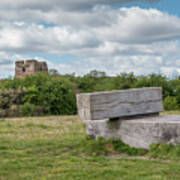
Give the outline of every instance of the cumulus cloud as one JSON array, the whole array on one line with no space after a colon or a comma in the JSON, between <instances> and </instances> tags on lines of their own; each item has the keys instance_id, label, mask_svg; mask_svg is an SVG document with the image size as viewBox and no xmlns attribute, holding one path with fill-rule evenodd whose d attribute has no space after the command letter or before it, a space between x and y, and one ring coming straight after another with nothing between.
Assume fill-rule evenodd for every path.
<instances>
[{"instance_id":1,"label":"cumulus cloud","mask_svg":"<svg viewBox=\"0 0 180 180\"><path fill-rule=\"evenodd\" d=\"M99 4L100 5L109 4L113 5L114 4L125 4L135 2L141 2L150 3L159 1L157 0L113 0L109 1L105 0L75 0L77 1L71 0L62 1L56 0L50 0L52 1L46 0L41 1L33 0L29 1L25 0L16 0L13 4L11 0L2 0L0 3L0 7L1 9L8 8L16 9L20 8L25 9L36 9L44 11L48 11L52 9L57 9L55 8L66 10L76 10L80 11L89 9Z\"/></svg>"},{"instance_id":2,"label":"cumulus cloud","mask_svg":"<svg viewBox=\"0 0 180 180\"><path fill-rule=\"evenodd\" d=\"M138 47L143 48L144 53L148 53L147 49L140 47L141 44L145 45L152 44L156 42L166 41L180 38L180 19L174 16L152 9L147 10L136 7L132 8L123 8L116 10L109 7L100 7L100 10L96 9L97 13L102 14L97 19L102 22L105 17L109 18L107 25L100 25L94 26L89 23L85 27L83 22L79 23L83 25L78 27L71 25L56 25L48 27L42 24L20 22L8 23L4 23L0 24L0 48L4 50L15 50L19 52L32 52L55 53L61 55L64 53L73 53L77 52L83 54L88 49L105 53L110 50L114 52L132 54ZM91 19L91 15L89 14L89 18Z\"/></svg>"},{"instance_id":3,"label":"cumulus cloud","mask_svg":"<svg viewBox=\"0 0 180 180\"><path fill-rule=\"evenodd\" d=\"M0 59L0 67L10 66L8 70L9 74L13 74L13 62L17 59L23 59L32 58L43 59L39 54L45 55L49 58L52 54L57 56L54 62L46 58L50 67L56 67L60 73L67 73L76 72L76 74L85 74L89 71L95 69L105 71L110 75L114 75L123 72L132 72L139 74L157 73L161 72L168 75L175 71L178 73L180 72L179 62L180 56L180 46L178 38L180 38L180 18L155 9L142 9L138 7L126 8L114 8L108 5L107 0L93 0L89 1L83 0L79 0L75 1L71 0L64 1L54 0L34 1L16 0L16 3L11 3L8 0L0 2L0 15L3 19L0 23L0 53ZM70 61L61 61L60 57L68 55L75 60ZM126 1L120 0L112 0L111 4L116 3L135 2L132 0ZM144 0L142 2L154 2L156 1ZM9 10L7 17L7 5Z\"/></svg>"}]
</instances>

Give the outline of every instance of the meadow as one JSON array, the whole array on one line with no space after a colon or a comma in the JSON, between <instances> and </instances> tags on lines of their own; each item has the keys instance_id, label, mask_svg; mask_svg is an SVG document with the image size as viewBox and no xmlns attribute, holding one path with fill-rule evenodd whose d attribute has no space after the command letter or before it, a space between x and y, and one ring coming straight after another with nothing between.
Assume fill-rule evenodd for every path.
<instances>
[{"instance_id":1,"label":"meadow","mask_svg":"<svg viewBox=\"0 0 180 180\"><path fill-rule=\"evenodd\" d=\"M111 140L106 140L100 139L96 141L86 136L84 123L79 120L77 116L50 116L46 117L37 117L15 118L0 119L0 180L32 180L30 179L37 180L58 180L56 179L65 180L132 180L180 180L180 146L175 147L170 145L165 146L161 145L152 146L150 152L146 152L145 150L138 150L125 145L119 141ZM176 112L171 112L171 114L180 114L178 111Z\"/></svg>"}]
</instances>

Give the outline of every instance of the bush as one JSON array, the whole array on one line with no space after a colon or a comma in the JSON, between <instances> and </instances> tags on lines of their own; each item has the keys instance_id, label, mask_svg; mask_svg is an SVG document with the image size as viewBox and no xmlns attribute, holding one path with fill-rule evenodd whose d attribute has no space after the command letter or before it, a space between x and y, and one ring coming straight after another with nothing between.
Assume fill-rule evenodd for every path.
<instances>
[{"instance_id":1,"label":"bush","mask_svg":"<svg viewBox=\"0 0 180 180\"><path fill-rule=\"evenodd\" d=\"M35 76L28 76L22 79L6 80L0 82L0 88L4 90L0 94L0 108L8 110L12 105L16 105L20 106L19 116L52 115L71 115L76 113L76 105L74 89L74 83L68 79L70 79L69 77L53 76L47 75L49 74L40 73ZM2 114L5 114L3 110ZM24 90L21 89L26 89Z\"/></svg>"},{"instance_id":2,"label":"bush","mask_svg":"<svg viewBox=\"0 0 180 180\"><path fill-rule=\"evenodd\" d=\"M109 90L126 89L130 88L153 87L163 87L163 92L164 106L166 110L175 110L180 109L179 105L180 103L180 77L175 80L170 80L163 76L154 74L147 76L136 76L132 73L129 74L123 73L114 77L109 77L103 72L93 71L82 77L75 77L74 74L60 75L53 73L49 75L48 74L40 73L35 76L28 76L24 78L20 79L10 79L0 80L0 115L6 115L10 116L13 114L18 114L18 116L43 115L69 115L76 114L77 110L75 96L76 93L85 92L106 91Z\"/></svg>"},{"instance_id":3,"label":"bush","mask_svg":"<svg viewBox=\"0 0 180 180\"><path fill-rule=\"evenodd\" d=\"M29 104L41 107L45 110L44 112L45 114L54 115L68 115L75 114L76 112L76 106L75 95L73 92L73 85L69 80L65 79L58 78L52 77L46 75L42 76L38 77L33 77L38 79L33 79L34 82L27 87L27 93L24 98L23 100L25 103L29 103ZM40 83L37 83L37 81L40 81ZM42 85L41 79L43 81ZM48 76L46 77L43 76ZM29 78L31 81L30 77Z\"/></svg>"},{"instance_id":4,"label":"bush","mask_svg":"<svg viewBox=\"0 0 180 180\"><path fill-rule=\"evenodd\" d=\"M164 104L164 109L167 110L178 110L179 108L179 107L176 97L172 97L168 96L164 99L163 106Z\"/></svg>"},{"instance_id":5,"label":"bush","mask_svg":"<svg viewBox=\"0 0 180 180\"><path fill-rule=\"evenodd\" d=\"M26 92L26 90L24 89L20 89L14 90L16 89L5 90L5 89L0 91L0 117L10 117L19 116L21 115L19 111L19 106L23 104L23 97L25 96Z\"/></svg>"}]
</instances>

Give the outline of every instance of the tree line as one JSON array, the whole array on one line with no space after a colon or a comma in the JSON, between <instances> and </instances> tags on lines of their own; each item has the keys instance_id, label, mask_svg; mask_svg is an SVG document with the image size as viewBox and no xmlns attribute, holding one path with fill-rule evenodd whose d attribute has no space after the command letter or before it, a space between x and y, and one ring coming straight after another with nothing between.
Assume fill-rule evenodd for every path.
<instances>
[{"instance_id":1,"label":"tree line","mask_svg":"<svg viewBox=\"0 0 180 180\"><path fill-rule=\"evenodd\" d=\"M105 72L97 71L95 70L83 76L75 76L75 74L60 75L54 70L50 70L48 74L40 73L34 76L28 76L24 78L20 79L6 79L0 80L0 116L27 116L50 115L71 115L77 113L76 100L75 96L77 93L116 90L133 88L150 87L163 87L163 100L165 110L180 110L180 77L173 79L169 79L162 75L153 74L146 76L136 76L132 73L123 73L113 77L107 76Z\"/></svg>"}]
</instances>

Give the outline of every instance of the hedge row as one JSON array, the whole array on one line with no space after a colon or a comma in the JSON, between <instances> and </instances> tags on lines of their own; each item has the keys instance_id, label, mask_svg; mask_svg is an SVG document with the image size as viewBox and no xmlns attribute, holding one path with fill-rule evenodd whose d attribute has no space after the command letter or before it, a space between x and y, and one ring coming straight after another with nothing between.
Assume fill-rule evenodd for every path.
<instances>
[{"instance_id":1,"label":"hedge row","mask_svg":"<svg viewBox=\"0 0 180 180\"><path fill-rule=\"evenodd\" d=\"M127 89L131 88L150 87L162 87L163 89L164 106L166 110L180 110L180 78L178 77L175 79L171 80L161 75L157 75L153 74L148 76L136 76L133 74L121 74L114 77L109 77L103 72L93 71L88 74L82 77L77 77L73 75L64 75L64 76L56 74L41 74L41 73L36 76L28 76L22 79L5 79L0 81L0 117L15 116L28 116L51 115L69 115L76 114L77 111L76 106L75 94L81 92L90 92L110 90Z\"/></svg>"}]
</instances>

